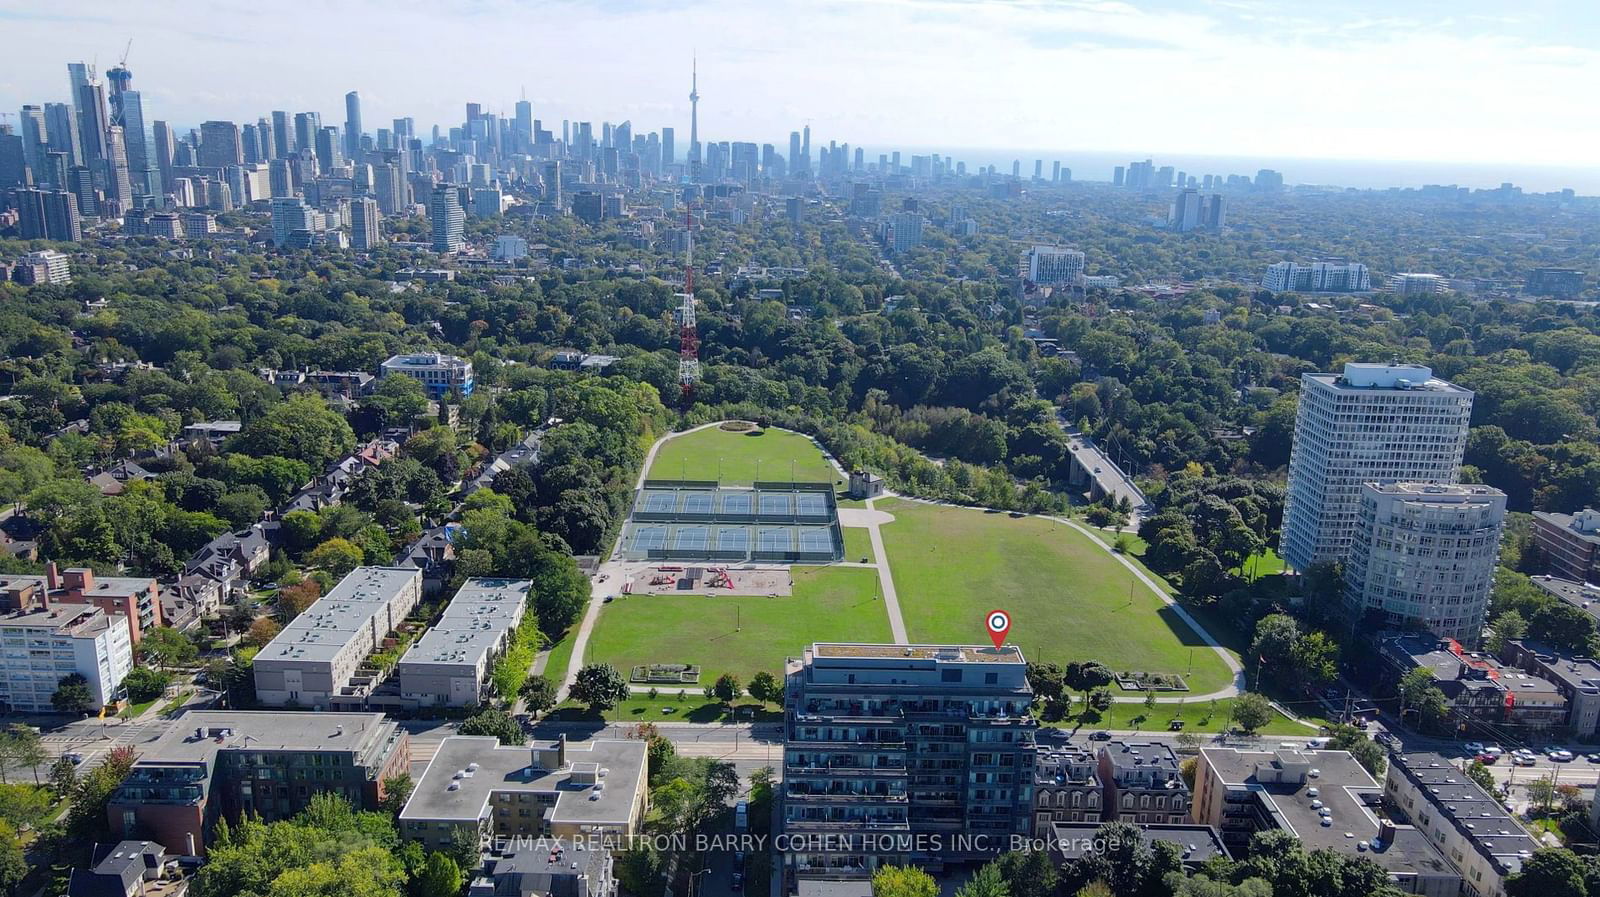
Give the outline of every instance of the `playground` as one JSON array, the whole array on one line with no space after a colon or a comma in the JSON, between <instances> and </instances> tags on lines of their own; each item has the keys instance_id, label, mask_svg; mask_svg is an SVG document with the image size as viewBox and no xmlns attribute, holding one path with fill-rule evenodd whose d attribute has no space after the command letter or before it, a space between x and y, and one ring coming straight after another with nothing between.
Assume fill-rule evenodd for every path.
<instances>
[{"instance_id":1,"label":"playground","mask_svg":"<svg viewBox=\"0 0 1600 897\"><path fill-rule=\"evenodd\" d=\"M792 595L794 583L788 568L731 569L723 566L692 566L665 564L636 571L623 586L624 595L701 594L711 596L750 596L785 597Z\"/></svg>"}]
</instances>

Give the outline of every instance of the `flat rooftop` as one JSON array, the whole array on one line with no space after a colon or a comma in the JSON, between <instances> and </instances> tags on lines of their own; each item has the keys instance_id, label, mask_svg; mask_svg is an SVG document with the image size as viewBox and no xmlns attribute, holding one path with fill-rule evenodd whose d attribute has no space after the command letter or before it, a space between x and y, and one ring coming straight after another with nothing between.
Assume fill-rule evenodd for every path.
<instances>
[{"instance_id":1,"label":"flat rooftop","mask_svg":"<svg viewBox=\"0 0 1600 897\"><path fill-rule=\"evenodd\" d=\"M901 659L905 658L966 663L1024 663L1020 648L1013 645L1004 645L997 649L991 646L860 644L850 643L814 643L812 647L813 656L818 659Z\"/></svg>"},{"instance_id":2,"label":"flat rooftop","mask_svg":"<svg viewBox=\"0 0 1600 897\"><path fill-rule=\"evenodd\" d=\"M375 616L415 581L420 581L421 571L414 567L364 567L356 567L327 593L312 604L292 621L258 653L256 660L282 661L330 662L351 642L356 633L370 627Z\"/></svg>"},{"instance_id":3,"label":"flat rooftop","mask_svg":"<svg viewBox=\"0 0 1600 897\"><path fill-rule=\"evenodd\" d=\"M1370 482L1362 485L1384 495L1411 496L1424 500L1435 498L1454 507L1458 507L1464 503L1458 499L1480 498L1486 501L1504 497L1505 493L1491 486L1475 484L1447 484L1416 482L1394 482L1386 483Z\"/></svg>"},{"instance_id":4,"label":"flat rooftop","mask_svg":"<svg viewBox=\"0 0 1600 897\"><path fill-rule=\"evenodd\" d=\"M49 628L57 633L78 637L92 637L110 627L110 616L95 606L79 604L65 604L37 610L18 612L0 616L0 626L11 626ZM118 621L124 619L122 615L117 614Z\"/></svg>"},{"instance_id":5,"label":"flat rooftop","mask_svg":"<svg viewBox=\"0 0 1600 897\"><path fill-rule=\"evenodd\" d=\"M396 726L381 713L292 712L275 711L188 711L174 721L164 735L142 750L138 762L144 764L211 762L217 753L225 749L272 751L319 751L364 753L378 740L388 738ZM199 729L206 734L197 738Z\"/></svg>"},{"instance_id":6,"label":"flat rooftop","mask_svg":"<svg viewBox=\"0 0 1600 897\"><path fill-rule=\"evenodd\" d=\"M400 661L401 667L424 665L452 666L477 663L483 655L497 647L507 632L522 619L531 585L531 580L487 579L469 579L463 584L444 611L438 623L422 635L408 650Z\"/></svg>"},{"instance_id":7,"label":"flat rooftop","mask_svg":"<svg viewBox=\"0 0 1600 897\"><path fill-rule=\"evenodd\" d=\"M1457 876L1457 874L1423 834L1410 826L1399 827L1390 842L1379 840L1381 821L1374 811L1381 803L1382 788L1347 751L1242 751L1218 748L1202 748L1202 754L1226 783L1251 789L1268 805L1275 819L1310 850L1327 849L1367 857L1393 875ZM1273 773L1282 771L1286 781L1272 781ZM1304 767L1304 776L1294 773L1293 767Z\"/></svg>"},{"instance_id":8,"label":"flat rooftop","mask_svg":"<svg viewBox=\"0 0 1600 897\"><path fill-rule=\"evenodd\" d=\"M1166 841L1178 845L1182 853L1182 861L1187 864L1198 864L1217 856L1231 858L1216 829L1208 825L1186 824L1136 824L1147 843ZM1098 830L1106 823L1098 821L1086 822L1052 822L1048 848L1051 855L1058 863L1078 859L1096 850Z\"/></svg>"},{"instance_id":9,"label":"flat rooftop","mask_svg":"<svg viewBox=\"0 0 1600 897\"><path fill-rule=\"evenodd\" d=\"M1377 390L1446 393L1469 397L1473 395L1472 391L1433 376L1432 369L1421 365L1393 364L1347 363L1341 373L1306 373L1305 378L1341 392L1368 393Z\"/></svg>"},{"instance_id":10,"label":"flat rooftop","mask_svg":"<svg viewBox=\"0 0 1600 897\"><path fill-rule=\"evenodd\" d=\"M470 822L483 818L492 793L505 792L552 794L556 805L546 811L545 818L553 823L588 825L629 825L641 789L645 788L646 743L638 740L592 740L565 745L566 764L560 770L539 767L539 756L555 756L555 743L520 746L501 746L493 736L457 736L446 737L416 786L399 818L434 821Z\"/></svg>"},{"instance_id":11,"label":"flat rooftop","mask_svg":"<svg viewBox=\"0 0 1600 897\"><path fill-rule=\"evenodd\" d=\"M1391 756L1391 764L1395 772L1412 779L1422 787L1434 806L1477 845L1481 853L1494 859L1507 874L1521 870L1521 861L1542 846L1507 812L1504 806L1487 794L1455 766L1454 762L1436 753L1416 752Z\"/></svg>"},{"instance_id":12,"label":"flat rooftop","mask_svg":"<svg viewBox=\"0 0 1600 897\"><path fill-rule=\"evenodd\" d=\"M1577 582L1546 575L1538 575L1530 577L1532 583L1548 593L1586 612L1595 618L1600 619L1600 586Z\"/></svg>"}]
</instances>

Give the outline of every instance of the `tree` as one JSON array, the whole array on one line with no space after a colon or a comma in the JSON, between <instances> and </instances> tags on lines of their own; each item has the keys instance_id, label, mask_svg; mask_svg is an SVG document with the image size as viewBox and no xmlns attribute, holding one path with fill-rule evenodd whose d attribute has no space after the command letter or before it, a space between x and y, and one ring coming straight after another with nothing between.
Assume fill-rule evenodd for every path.
<instances>
[{"instance_id":1,"label":"tree","mask_svg":"<svg viewBox=\"0 0 1600 897\"><path fill-rule=\"evenodd\" d=\"M1586 878L1587 867L1584 861L1571 851L1563 848L1546 848L1535 851L1532 856L1522 861L1521 870L1507 878L1505 890L1507 897L1588 897Z\"/></svg>"},{"instance_id":2,"label":"tree","mask_svg":"<svg viewBox=\"0 0 1600 897\"><path fill-rule=\"evenodd\" d=\"M654 724L646 723L640 725L636 731L636 736L646 741L647 747L647 775L652 778L676 757L676 749L672 742L659 732Z\"/></svg>"},{"instance_id":3,"label":"tree","mask_svg":"<svg viewBox=\"0 0 1600 897\"><path fill-rule=\"evenodd\" d=\"M307 578L297 583L282 586L278 591L276 604L279 617L285 623L291 622L313 604L322 594L321 586L315 579Z\"/></svg>"},{"instance_id":4,"label":"tree","mask_svg":"<svg viewBox=\"0 0 1600 897\"><path fill-rule=\"evenodd\" d=\"M1105 687L1114 682L1114 677L1110 670L1100 663L1092 661L1074 662L1067 664L1063 680L1066 686L1078 691L1086 693Z\"/></svg>"},{"instance_id":5,"label":"tree","mask_svg":"<svg viewBox=\"0 0 1600 897\"><path fill-rule=\"evenodd\" d=\"M463 877L461 868L454 859L438 851L428 854L427 860L421 872L412 883L412 894L416 897L454 897L460 890ZM388 378L391 380L408 378Z\"/></svg>"},{"instance_id":6,"label":"tree","mask_svg":"<svg viewBox=\"0 0 1600 897\"><path fill-rule=\"evenodd\" d=\"M1264 666L1280 667L1291 660L1292 651L1299 638L1298 624L1293 618L1285 614L1269 614L1258 621L1250 648L1251 656Z\"/></svg>"},{"instance_id":7,"label":"tree","mask_svg":"<svg viewBox=\"0 0 1600 897\"><path fill-rule=\"evenodd\" d=\"M171 675L146 667L134 667L124 679L122 684L127 691L129 700L136 704L150 702L160 697L171 682Z\"/></svg>"},{"instance_id":8,"label":"tree","mask_svg":"<svg viewBox=\"0 0 1600 897\"><path fill-rule=\"evenodd\" d=\"M326 571L335 580L340 579L364 562L366 558L365 551L346 538L335 537L322 542L307 555L306 562L309 566Z\"/></svg>"},{"instance_id":9,"label":"tree","mask_svg":"<svg viewBox=\"0 0 1600 897\"><path fill-rule=\"evenodd\" d=\"M998 862L991 862L983 866L963 885L956 892L956 897L1013 897Z\"/></svg>"},{"instance_id":10,"label":"tree","mask_svg":"<svg viewBox=\"0 0 1600 897\"><path fill-rule=\"evenodd\" d=\"M61 678L58 683L58 687L51 699L52 707L59 712L82 714L88 713L94 708L96 701L90 690L87 679L81 674L73 673Z\"/></svg>"},{"instance_id":11,"label":"tree","mask_svg":"<svg viewBox=\"0 0 1600 897\"><path fill-rule=\"evenodd\" d=\"M738 678L731 673L723 673L715 682L713 688L716 697L725 704L730 704L740 696L742 692L741 684Z\"/></svg>"},{"instance_id":12,"label":"tree","mask_svg":"<svg viewBox=\"0 0 1600 897\"><path fill-rule=\"evenodd\" d=\"M62 755L50 767L49 778L50 787L58 799L71 793L78 780L76 765L68 758Z\"/></svg>"},{"instance_id":13,"label":"tree","mask_svg":"<svg viewBox=\"0 0 1600 897\"><path fill-rule=\"evenodd\" d=\"M1491 620L1490 625L1492 631L1488 644L1490 651L1497 655L1504 653L1507 643L1526 637L1528 630L1528 623L1518 611L1512 609L1499 614Z\"/></svg>"},{"instance_id":14,"label":"tree","mask_svg":"<svg viewBox=\"0 0 1600 897\"><path fill-rule=\"evenodd\" d=\"M485 710L465 720L459 728L459 735L495 736L502 745L522 745L525 741L525 735L520 724L508 714L499 710Z\"/></svg>"},{"instance_id":15,"label":"tree","mask_svg":"<svg viewBox=\"0 0 1600 897\"><path fill-rule=\"evenodd\" d=\"M1322 631L1313 631L1302 635L1297 639L1290 653L1291 668L1295 679L1305 688L1314 690L1323 688L1338 677L1339 646Z\"/></svg>"},{"instance_id":16,"label":"tree","mask_svg":"<svg viewBox=\"0 0 1600 897\"><path fill-rule=\"evenodd\" d=\"M1046 662L1028 662L1026 666L1026 678L1035 695L1048 702L1060 700L1066 686L1065 673L1057 664Z\"/></svg>"},{"instance_id":17,"label":"tree","mask_svg":"<svg viewBox=\"0 0 1600 897\"><path fill-rule=\"evenodd\" d=\"M1365 731L1354 726L1339 724L1331 728L1328 745L1329 749L1347 751L1370 773L1376 778L1382 776L1387 763L1387 755L1382 747L1367 737Z\"/></svg>"},{"instance_id":18,"label":"tree","mask_svg":"<svg viewBox=\"0 0 1600 897\"><path fill-rule=\"evenodd\" d=\"M269 617L261 617L252 622L242 639L242 644L256 648L265 647L282 629L281 625Z\"/></svg>"},{"instance_id":19,"label":"tree","mask_svg":"<svg viewBox=\"0 0 1600 897\"><path fill-rule=\"evenodd\" d=\"M917 866L894 866L884 865L875 870L871 879L872 897L937 897L939 890L937 882L927 873Z\"/></svg>"},{"instance_id":20,"label":"tree","mask_svg":"<svg viewBox=\"0 0 1600 897\"><path fill-rule=\"evenodd\" d=\"M1232 719L1244 733L1251 734L1271 721L1275 711L1265 697L1253 692L1245 692L1236 697L1232 707Z\"/></svg>"},{"instance_id":21,"label":"tree","mask_svg":"<svg viewBox=\"0 0 1600 897\"><path fill-rule=\"evenodd\" d=\"M1444 720L1448 712L1448 701L1436 684L1431 668L1419 667L1406 673L1399 682L1397 689L1402 715L1408 712L1416 712L1424 726L1435 726Z\"/></svg>"},{"instance_id":22,"label":"tree","mask_svg":"<svg viewBox=\"0 0 1600 897\"><path fill-rule=\"evenodd\" d=\"M349 453L355 446L354 432L344 417L331 409L319 396L301 393L275 405L267 413L246 425L237 438L237 446L246 454L257 457L278 456L303 462L313 470L318 470Z\"/></svg>"},{"instance_id":23,"label":"tree","mask_svg":"<svg viewBox=\"0 0 1600 897\"><path fill-rule=\"evenodd\" d=\"M1060 873L1047 852L1042 850L1017 851L1002 854L995 862L1012 897L1052 897L1056 894Z\"/></svg>"},{"instance_id":24,"label":"tree","mask_svg":"<svg viewBox=\"0 0 1600 897\"><path fill-rule=\"evenodd\" d=\"M139 646L140 655L147 661L163 669L175 666L187 666L193 664L198 658L198 648L187 636L172 627L161 626L145 630L142 634Z\"/></svg>"},{"instance_id":25,"label":"tree","mask_svg":"<svg viewBox=\"0 0 1600 897\"><path fill-rule=\"evenodd\" d=\"M1467 776L1484 791L1492 796L1496 796L1500 793L1498 784L1485 764L1475 759L1466 769Z\"/></svg>"},{"instance_id":26,"label":"tree","mask_svg":"<svg viewBox=\"0 0 1600 897\"><path fill-rule=\"evenodd\" d=\"M612 665L601 663L586 665L579 671L571 688L571 694L575 699L588 705L591 713L599 714L614 708L628 698L631 691L625 678Z\"/></svg>"},{"instance_id":27,"label":"tree","mask_svg":"<svg viewBox=\"0 0 1600 897\"><path fill-rule=\"evenodd\" d=\"M30 865L25 855L15 831L6 826L0 826L0 893L12 894L25 878L30 870Z\"/></svg>"},{"instance_id":28,"label":"tree","mask_svg":"<svg viewBox=\"0 0 1600 897\"><path fill-rule=\"evenodd\" d=\"M382 798L379 806L386 812L397 817L404 807L414 790L415 784L408 772L404 772L385 778L381 781Z\"/></svg>"},{"instance_id":29,"label":"tree","mask_svg":"<svg viewBox=\"0 0 1600 897\"><path fill-rule=\"evenodd\" d=\"M544 712L556 706L557 688L552 681L542 676L530 676L524 683L520 690L519 695L529 711L536 714Z\"/></svg>"},{"instance_id":30,"label":"tree","mask_svg":"<svg viewBox=\"0 0 1600 897\"><path fill-rule=\"evenodd\" d=\"M73 792L67 818L67 830L78 840L101 840L109 829L106 810L110 797L121 784L133 766L136 755L131 746L120 746L108 752L103 762L80 778Z\"/></svg>"},{"instance_id":31,"label":"tree","mask_svg":"<svg viewBox=\"0 0 1600 897\"><path fill-rule=\"evenodd\" d=\"M20 723L13 723L7 731L6 759L31 770L36 785L40 784L39 767L49 759L49 755L45 748L39 731L32 726Z\"/></svg>"},{"instance_id":32,"label":"tree","mask_svg":"<svg viewBox=\"0 0 1600 897\"><path fill-rule=\"evenodd\" d=\"M755 699L764 703L782 704L784 698L783 683L773 674L763 670L754 674L748 686L748 693Z\"/></svg>"}]
</instances>

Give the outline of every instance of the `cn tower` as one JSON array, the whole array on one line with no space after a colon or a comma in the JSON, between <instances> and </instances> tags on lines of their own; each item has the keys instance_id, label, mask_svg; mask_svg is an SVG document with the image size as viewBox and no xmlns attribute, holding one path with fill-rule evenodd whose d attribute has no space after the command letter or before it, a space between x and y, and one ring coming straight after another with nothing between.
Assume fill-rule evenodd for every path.
<instances>
[{"instance_id":1,"label":"cn tower","mask_svg":"<svg viewBox=\"0 0 1600 897\"><path fill-rule=\"evenodd\" d=\"M692 71L691 92L689 96L691 104L691 128L689 150L689 161L693 167L701 161L701 151L698 139L697 116L697 107L699 96L697 90L697 59L692 59Z\"/></svg>"}]
</instances>

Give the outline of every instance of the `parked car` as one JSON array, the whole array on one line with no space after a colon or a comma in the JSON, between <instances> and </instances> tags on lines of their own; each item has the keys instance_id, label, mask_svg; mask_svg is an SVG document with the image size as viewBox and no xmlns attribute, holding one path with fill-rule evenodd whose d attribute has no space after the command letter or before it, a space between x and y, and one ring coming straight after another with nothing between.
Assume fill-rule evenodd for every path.
<instances>
[{"instance_id":1,"label":"parked car","mask_svg":"<svg viewBox=\"0 0 1600 897\"><path fill-rule=\"evenodd\" d=\"M1101 730L1092 733L1087 737L1092 741L1109 741L1112 737L1109 732Z\"/></svg>"},{"instance_id":2,"label":"parked car","mask_svg":"<svg viewBox=\"0 0 1600 897\"><path fill-rule=\"evenodd\" d=\"M1513 765L1521 767L1536 766L1536 759L1533 755L1525 754L1513 754L1511 760Z\"/></svg>"},{"instance_id":3,"label":"parked car","mask_svg":"<svg viewBox=\"0 0 1600 897\"><path fill-rule=\"evenodd\" d=\"M1498 760L1500 755L1486 753L1480 752L1476 758L1477 761L1486 765L1493 765Z\"/></svg>"},{"instance_id":4,"label":"parked car","mask_svg":"<svg viewBox=\"0 0 1600 897\"><path fill-rule=\"evenodd\" d=\"M1575 755L1569 750L1557 748L1552 751L1548 755L1552 761L1559 762L1569 762L1575 759Z\"/></svg>"},{"instance_id":5,"label":"parked car","mask_svg":"<svg viewBox=\"0 0 1600 897\"><path fill-rule=\"evenodd\" d=\"M1463 750L1469 754L1479 754L1484 753L1485 745L1480 742L1473 741L1463 744Z\"/></svg>"}]
</instances>

